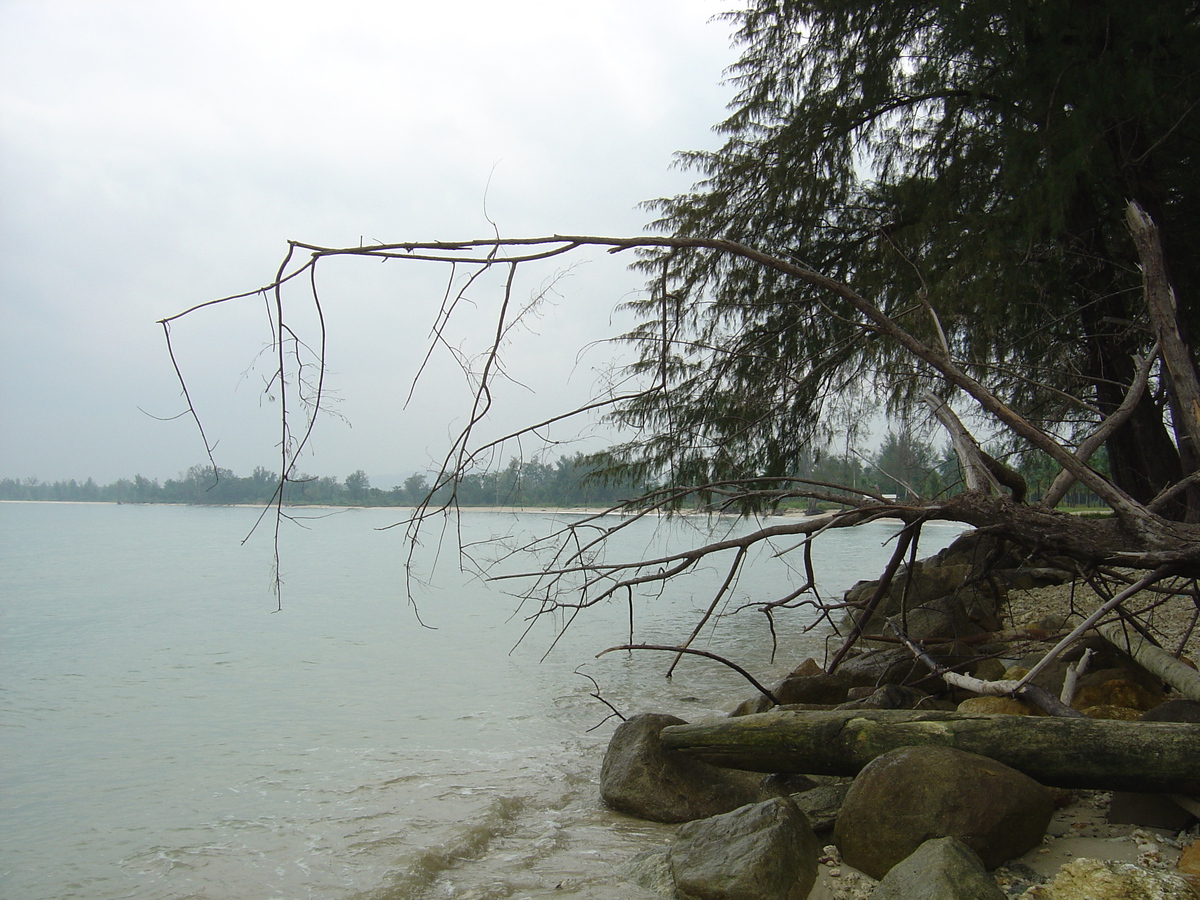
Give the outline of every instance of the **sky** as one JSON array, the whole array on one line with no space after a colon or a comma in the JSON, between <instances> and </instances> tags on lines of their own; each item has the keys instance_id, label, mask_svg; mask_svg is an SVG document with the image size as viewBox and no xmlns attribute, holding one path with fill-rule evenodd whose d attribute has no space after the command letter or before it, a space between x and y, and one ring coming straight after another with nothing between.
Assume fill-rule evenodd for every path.
<instances>
[{"instance_id":1,"label":"sky","mask_svg":"<svg viewBox=\"0 0 1200 900\"><path fill-rule=\"evenodd\" d=\"M187 408L157 320L207 301L270 283L290 239L322 245L564 233L637 235L651 218L640 202L688 190L696 175L672 167L674 152L717 147L714 131L733 91L722 79L733 58L728 23L714 18L735 0L609 0L604 4L538 0L454 3L171 0L0 0L0 477L111 481L123 477L174 478L207 456ZM339 259L322 263L319 285L326 326L330 414L320 417L301 471L341 477L362 468L376 485L436 466L470 408L465 382L450 353L436 354L409 397L445 287L446 272L415 264ZM504 348L508 375L485 433L496 434L569 408L587 398L621 350L597 341L630 324L612 310L640 290L642 279L621 258L598 254L529 270L516 287L522 300L546 292L548 300ZM257 466L279 470L278 404L270 385L270 326L261 297L205 308L172 325L172 345L219 465L244 476ZM470 357L485 348L499 292L492 283L474 292L447 334L448 344ZM316 339L310 299L298 289L287 294L288 312L311 344ZM606 439L603 432L584 430L581 450ZM580 429L562 428L552 438L572 439Z\"/></svg>"}]
</instances>

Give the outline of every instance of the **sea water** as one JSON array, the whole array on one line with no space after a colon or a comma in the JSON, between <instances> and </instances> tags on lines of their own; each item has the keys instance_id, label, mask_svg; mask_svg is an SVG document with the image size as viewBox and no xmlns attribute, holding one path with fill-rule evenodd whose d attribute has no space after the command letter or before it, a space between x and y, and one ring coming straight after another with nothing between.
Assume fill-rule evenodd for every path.
<instances>
[{"instance_id":1,"label":"sea water","mask_svg":"<svg viewBox=\"0 0 1200 900\"><path fill-rule=\"evenodd\" d=\"M468 512L444 531L435 522L411 557L400 529L380 530L403 516L397 509L304 511L299 522L285 522L280 544L282 595L276 598L270 519L243 544L259 513L253 509L0 502L0 896L13 900L165 898L639 898L651 895L615 877L620 866L641 849L667 840L674 829L633 820L604 809L596 787L603 748L618 720L610 712L666 711L693 720L722 714L754 690L733 671L690 656L666 679L670 653L595 653L628 640L631 618L639 642L675 644L687 637L726 576L718 562L707 562L680 585L645 596L620 595L575 617L561 638L562 615L532 623L513 595L520 583L489 582L459 568L456 545L502 536L514 544L578 518L567 514ZM750 608L700 633L694 646L727 656L770 684L808 655L824 658L827 628L810 629L814 610L804 607L774 615L774 641L766 617ZM822 597L878 574L891 553L897 523L880 522L822 536L813 558ZM630 523L609 555L628 559L767 524L691 518ZM763 552L727 595L718 612L781 596L804 581L803 568ZM926 527L922 555L950 543L957 527ZM507 570L533 562L517 556Z\"/></svg>"}]
</instances>

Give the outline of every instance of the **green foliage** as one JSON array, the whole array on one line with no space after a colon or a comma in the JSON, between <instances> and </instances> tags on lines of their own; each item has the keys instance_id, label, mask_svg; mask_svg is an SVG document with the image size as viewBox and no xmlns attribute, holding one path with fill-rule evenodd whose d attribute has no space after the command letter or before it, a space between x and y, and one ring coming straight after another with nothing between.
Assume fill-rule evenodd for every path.
<instances>
[{"instance_id":1,"label":"green foliage","mask_svg":"<svg viewBox=\"0 0 1200 900\"><path fill-rule=\"evenodd\" d=\"M725 238L792 260L847 283L932 347L940 342L925 300L937 311L953 357L1030 417L1065 438L1119 404L1135 370L1134 357L1153 344L1142 310L1137 256L1122 219L1127 199L1138 199L1162 227L1172 277L1193 326L1200 326L1200 256L1193 252L1200 227L1200 5L1192 0L1161 0L1148 6L1117 0L973 3L752 0L744 11L731 14L742 51L731 77L738 90L717 151L683 154L682 163L703 178L692 192L653 203L658 227L673 235ZM628 336L641 347L640 373L660 386L616 415L638 435L612 458L635 474L685 484L795 472L806 450L845 428L834 414L849 404L881 398L896 412L907 412L922 389L939 386L903 352L874 338L854 311L836 299L752 262L716 251L661 251L641 258L657 289L632 305L644 322ZM1166 404L1149 396L1109 442L1116 481L1141 499L1180 475Z\"/></svg>"},{"instance_id":2,"label":"green foliage","mask_svg":"<svg viewBox=\"0 0 1200 900\"><path fill-rule=\"evenodd\" d=\"M1028 499L1032 502L1039 500L1053 482L1059 471L1059 467L1041 452L1029 451L1020 455L1017 459L1009 461L1025 480L1029 491ZM1084 486L1076 483L1067 493L1059 507L1092 507L1102 505L1098 498ZM1106 451L1102 446L1090 461L1090 465L1102 474L1108 475L1110 470Z\"/></svg>"},{"instance_id":3,"label":"green foliage","mask_svg":"<svg viewBox=\"0 0 1200 900\"><path fill-rule=\"evenodd\" d=\"M942 485L937 464L935 448L928 442L922 440L907 426L898 431L888 430L874 464L880 474L879 483L883 492L896 494L900 499L917 498L931 498L940 494Z\"/></svg>"}]
</instances>

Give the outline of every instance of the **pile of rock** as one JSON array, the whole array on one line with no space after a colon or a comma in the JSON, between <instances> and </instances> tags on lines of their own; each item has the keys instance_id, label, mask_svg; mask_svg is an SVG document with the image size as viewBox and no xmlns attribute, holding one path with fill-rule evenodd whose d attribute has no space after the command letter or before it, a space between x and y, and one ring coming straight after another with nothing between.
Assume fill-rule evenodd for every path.
<instances>
[{"instance_id":1,"label":"pile of rock","mask_svg":"<svg viewBox=\"0 0 1200 900\"><path fill-rule=\"evenodd\" d=\"M602 799L614 809L646 819L681 824L677 839L668 849L648 851L631 864L627 877L669 898L804 900L816 882L823 845L836 844L842 862L879 881L869 896L897 900L1006 897L989 871L1039 846L1056 806L1068 801L1069 791L1046 787L1019 771L985 756L931 743L896 748L878 755L852 778L829 775L763 775L711 764L662 744L662 729L686 723L670 715L640 715L620 725L612 739L601 772ZM984 679L1011 677L1043 653L1038 629L1004 633L1000 619L1007 591L1064 577L1037 567L1015 567L986 579L974 577L976 545L955 547L899 576L862 630L879 638L885 617L902 616L907 634L936 649L939 662ZM783 708L792 710L931 709L1034 715L1039 712L1015 701L972 697L947 690L905 647L876 643L831 674L809 659L771 691ZM1170 698L1162 682L1099 639L1090 643L1095 657L1092 670L1079 678L1074 705L1094 717L1200 722L1200 703ZM1200 893L1181 875L1083 859L1023 895L1030 900L1148 896L1194 900ZM1116 792L1110 814L1147 825L1180 829L1200 810L1189 798ZM1067 665L1084 652L1079 648L1038 677L1046 689L1059 693ZM773 703L761 696L742 703L732 715L759 718ZM845 598L853 603L878 593L876 584L858 584ZM1063 753L1087 753L1087 748L1063 747Z\"/></svg>"}]
</instances>

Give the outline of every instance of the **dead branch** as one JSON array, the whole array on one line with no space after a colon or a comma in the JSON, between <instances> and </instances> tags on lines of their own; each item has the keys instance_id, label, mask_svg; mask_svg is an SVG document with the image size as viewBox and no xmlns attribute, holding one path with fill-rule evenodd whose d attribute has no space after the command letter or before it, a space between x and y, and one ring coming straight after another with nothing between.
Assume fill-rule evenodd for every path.
<instances>
[{"instance_id":1,"label":"dead branch","mask_svg":"<svg viewBox=\"0 0 1200 900\"><path fill-rule=\"evenodd\" d=\"M939 341L928 345L851 287L792 261L718 238L551 235L546 237L397 243L338 248L292 241L272 283L259 290L197 305L161 321L169 343L169 324L198 311L253 296L271 296L278 388L294 385L306 414L303 423L293 428L294 405L281 404L282 481L275 500L276 534L283 519L284 486L294 474L297 456L306 447L322 404L325 347L323 318L316 282L317 262L329 256L346 256L447 265L451 275L433 326L431 345L450 349L443 330L462 303L465 287L454 288L457 273L467 271L467 286L496 266L503 267L504 285L491 343L476 366L463 355L455 355L474 391L467 424L451 442L430 492L404 524L410 549L431 517L457 512L460 479L502 444L537 435L551 424L629 403L670 388L667 361L673 342L687 340L668 331L666 268L651 295L663 301L660 367L652 384L596 400L491 441L476 441L478 429L491 410L496 381L505 378L500 354L506 334L538 303L516 304L513 287L519 267L594 246L615 254L629 250L706 251L740 258L840 299L853 310L860 337L892 341L908 353L921 377L939 382L1020 441L1052 458L1063 469L1047 497L1053 499L1075 480L1095 493L1116 515L1109 521L1084 520L1053 511L1053 502L1025 508L1002 494L979 446L946 403L930 394L927 403L950 433L969 489L953 497L900 504L848 486L784 477L682 486L668 483L607 511L617 519L586 518L513 552L541 554L541 564L514 574L492 575L496 581L522 583L521 598L535 606L528 615L531 624L552 612L566 615L562 630L583 610L616 595L655 589L718 554L733 553L734 559L692 637L708 622L733 584L750 548L788 537L804 538L806 586L751 605L769 611L790 606L811 587L824 616L836 605L817 598L810 554L812 538L832 528L850 527L888 515L905 525L878 592L831 663L831 671L845 657L903 560L923 522L939 518L973 525L1034 553L1061 559L1086 572L1118 567L1151 573L1135 581L1103 608L1111 609L1172 573L1200 577L1200 526L1167 520L1159 512L1167 501L1196 482L1192 473L1145 506L1086 463L1090 455L1145 392L1155 354L1141 361L1123 403L1073 451L1021 414L954 359L932 302L923 294L917 305L933 320ZM850 507L829 517L768 526L655 558L608 562L600 553L606 542L634 521L674 512L700 496L722 511L806 498ZM1157 238L1136 206L1131 206L1131 228L1138 232L1148 293L1163 361L1175 382L1187 361L1166 276L1153 263ZM309 394L298 336L291 330L282 287L308 272L311 297L322 325L315 383ZM1200 445L1200 385L1181 393L1195 409L1195 418L1182 420L1187 439ZM686 646L659 649L710 655ZM833 314L818 298L815 314Z\"/></svg>"},{"instance_id":2,"label":"dead branch","mask_svg":"<svg viewBox=\"0 0 1200 900\"><path fill-rule=\"evenodd\" d=\"M672 652L694 655L714 660L732 669L740 674L757 690L775 705L779 705L779 701L771 691L760 683L742 667L731 661L712 652L691 648L651 644L624 644L608 648L596 654L596 658L615 651L652 650Z\"/></svg>"},{"instance_id":3,"label":"dead branch","mask_svg":"<svg viewBox=\"0 0 1200 900\"><path fill-rule=\"evenodd\" d=\"M1132 634L1120 623L1116 622L1098 626L1097 630L1109 643L1130 655L1139 665L1168 683L1188 699L1200 701L1200 674L1196 670L1153 644L1142 635Z\"/></svg>"},{"instance_id":4,"label":"dead branch","mask_svg":"<svg viewBox=\"0 0 1200 900\"><path fill-rule=\"evenodd\" d=\"M986 696L1000 696L1007 695L1018 696L1032 703L1052 716L1065 717L1084 717L1083 713L1073 709L1065 701L1055 697L1043 688L1032 684L1024 684L1016 680L987 681L950 670L939 663L906 635L903 629L891 618L887 618L886 623L910 652L948 685Z\"/></svg>"}]
</instances>

